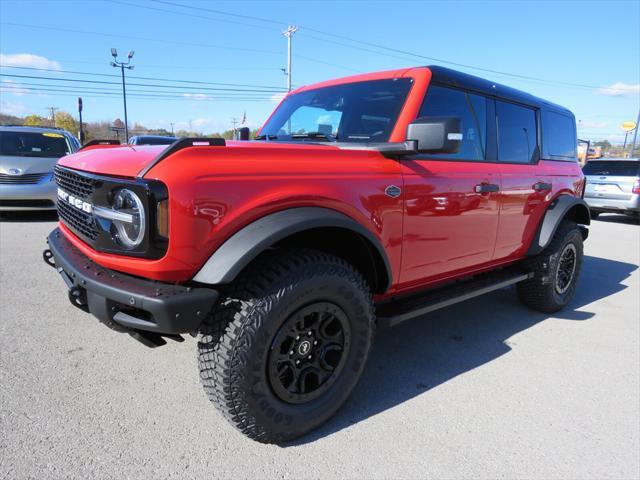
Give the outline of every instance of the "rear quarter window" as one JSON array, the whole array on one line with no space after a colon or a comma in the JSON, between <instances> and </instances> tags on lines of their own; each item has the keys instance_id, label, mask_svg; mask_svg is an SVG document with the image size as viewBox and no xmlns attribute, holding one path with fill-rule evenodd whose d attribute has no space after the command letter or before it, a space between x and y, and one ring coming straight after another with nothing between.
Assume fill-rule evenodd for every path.
<instances>
[{"instance_id":1,"label":"rear quarter window","mask_svg":"<svg viewBox=\"0 0 640 480\"><path fill-rule=\"evenodd\" d=\"M625 160L617 161L605 161L591 160L583 168L583 173L587 175L614 176L626 176L635 177L640 175L640 161L623 161Z\"/></svg>"},{"instance_id":2,"label":"rear quarter window","mask_svg":"<svg viewBox=\"0 0 640 480\"><path fill-rule=\"evenodd\" d=\"M542 136L543 158L554 160L568 161L577 162L576 147L576 132L574 119L570 116L547 110L542 110Z\"/></svg>"}]
</instances>

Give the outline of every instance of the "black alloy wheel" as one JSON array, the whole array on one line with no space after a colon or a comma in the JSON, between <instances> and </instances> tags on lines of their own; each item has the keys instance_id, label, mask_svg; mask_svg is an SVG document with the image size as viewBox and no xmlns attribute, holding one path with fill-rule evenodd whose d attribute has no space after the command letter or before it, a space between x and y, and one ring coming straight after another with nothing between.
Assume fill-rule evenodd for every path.
<instances>
[{"instance_id":1,"label":"black alloy wheel","mask_svg":"<svg viewBox=\"0 0 640 480\"><path fill-rule=\"evenodd\" d=\"M286 402L297 404L309 402L317 398L333 385L344 366L344 359L348 356L351 340L351 334L348 320L344 311L335 304L328 302L317 302L300 309L287 319L277 333L270 350L268 362L270 385L277 397Z\"/></svg>"}]
</instances>

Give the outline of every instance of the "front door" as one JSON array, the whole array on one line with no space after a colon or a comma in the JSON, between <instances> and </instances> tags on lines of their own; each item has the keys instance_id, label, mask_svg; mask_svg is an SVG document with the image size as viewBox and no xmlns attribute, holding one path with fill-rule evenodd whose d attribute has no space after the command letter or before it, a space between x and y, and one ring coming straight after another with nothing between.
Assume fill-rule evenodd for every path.
<instances>
[{"instance_id":1,"label":"front door","mask_svg":"<svg viewBox=\"0 0 640 480\"><path fill-rule=\"evenodd\" d=\"M501 180L495 164L487 163L487 100L482 96L455 89L432 85L428 90L419 117L456 117L461 120L462 140L457 153L430 155L422 154L400 160L404 183L405 210L403 236L403 255L400 288L408 288L447 277L490 261L493 255L498 224L498 199Z\"/></svg>"}]
</instances>

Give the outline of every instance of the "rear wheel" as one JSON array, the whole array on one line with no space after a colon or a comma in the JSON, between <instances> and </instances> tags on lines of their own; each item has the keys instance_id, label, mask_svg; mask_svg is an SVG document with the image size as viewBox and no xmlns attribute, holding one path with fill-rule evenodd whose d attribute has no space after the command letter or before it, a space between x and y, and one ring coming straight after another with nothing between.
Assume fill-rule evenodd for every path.
<instances>
[{"instance_id":1,"label":"rear wheel","mask_svg":"<svg viewBox=\"0 0 640 480\"><path fill-rule=\"evenodd\" d=\"M210 399L232 424L250 438L267 443L285 442L305 434L330 418L346 400L360 377L372 343L375 319L371 294L368 286L361 275L342 259L314 250L296 250L287 252L270 252L261 258L237 279L204 327L199 343L199 367L204 388Z\"/></svg>"},{"instance_id":2,"label":"rear wheel","mask_svg":"<svg viewBox=\"0 0 640 480\"><path fill-rule=\"evenodd\" d=\"M577 284L583 261L583 237L578 227L573 221L564 221L558 228L549 246L537 256L529 260L528 265L535 275L532 279L518 283L517 288L518 295L522 303L533 309L547 313L557 312L568 304L575 294Z\"/></svg>"}]
</instances>

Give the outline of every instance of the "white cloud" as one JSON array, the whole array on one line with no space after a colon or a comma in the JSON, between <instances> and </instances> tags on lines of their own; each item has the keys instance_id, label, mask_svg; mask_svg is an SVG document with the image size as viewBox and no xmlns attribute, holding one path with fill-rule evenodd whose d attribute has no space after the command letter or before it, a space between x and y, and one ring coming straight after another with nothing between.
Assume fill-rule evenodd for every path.
<instances>
[{"instance_id":1,"label":"white cloud","mask_svg":"<svg viewBox=\"0 0 640 480\"><path fill-rule=\"evenodd\" d=\"M286 93L276 93L270 97L271 102L274 103L280 103L282 100L286 95Z\"/></svg>"},{"instance_id":2,"label":"white cloud","mask_svg":"<svg viewBox=\"0 0 640 480\"><path fill-rule=\"evenodd\" d=\"M27 112L28 108L24 105L20 103L12 102L0 101L0 112L9 115L21 115Z\"/></svg>"},{"instance_id":3,"label":"white cloud","mask_svg":"<svg viewBox=\"0 0 640 480\"><path fill-rule=\"evenodd\" d=\"M7 66L13 66L26 67L41 68L57 70L62 69L59 63L42 56L27 53L11 54L0 54L0 65Z\"/></svg>"},{"instance_id":4,"label":"white cloud","mask_svg":"<svg viewBox=\"0 0 640 480\"><path fill-rule=\"evenodd\" d=\"M197 100L206 100L210 98L210 96L206 94L200 93L184 93L183 96L190 99Z\"/></svg>"},{"instance_id":5,"label":"white cloud","mask_svg":"<svg viewBox=\"0 0 640 480\"><path fill-rule=\"evenodd\" d=\"M627 96L636 95L640 94L640 84L628 84L621 82L617 82L613 84L606 87L601 88L596 91L598 94L608 96Z\"/></svg>"},{"instance_id":6,"label":"white cloud","mask_svg":"<svg viewBox=\"0 0 640 480\"><path fill-rule=\"evenodd\" d=\"M200 127L211 124L211 120L207 118L199 118L191 121L191 123L193 127Z\"/></svg>"},{"instance_id":7,"label":"white cloud","mask_svg":"<svg viewBox=\"0 0 640 480\"><path fill-rule=\"evenodd\" d=\"M30 92L19 83L9 79L4 79L0 81L0 89L2 89L2 92L6 94L10 94L18 96L23 96Z\"/></svg>"}]
</instances>

